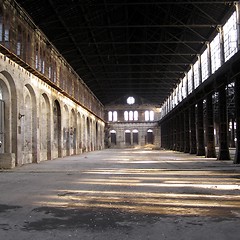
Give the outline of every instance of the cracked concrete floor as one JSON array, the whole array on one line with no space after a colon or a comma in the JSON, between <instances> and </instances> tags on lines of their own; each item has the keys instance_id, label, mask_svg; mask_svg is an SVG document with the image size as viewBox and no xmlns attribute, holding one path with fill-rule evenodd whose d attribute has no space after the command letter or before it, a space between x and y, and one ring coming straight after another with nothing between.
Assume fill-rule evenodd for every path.
<instances>
[{"instance_id":1,"label":"cracked concrete floor","mask_svg":"<svg viewBox=\"0 0 240 240\"><path fill-rule=\"evenodd\" d=\"M144 149L110 149L102 151L98 151L24 166L8 171L0 171L0 240L23 240L80 239L123 240L127 239L136 240L159 240L163 239L174 240L200 240L204 239L219 240L227 239L240 240L240 169L238 165L233 165L231 161L218 161L176 152Z\"/></svg>"}]
</instances>

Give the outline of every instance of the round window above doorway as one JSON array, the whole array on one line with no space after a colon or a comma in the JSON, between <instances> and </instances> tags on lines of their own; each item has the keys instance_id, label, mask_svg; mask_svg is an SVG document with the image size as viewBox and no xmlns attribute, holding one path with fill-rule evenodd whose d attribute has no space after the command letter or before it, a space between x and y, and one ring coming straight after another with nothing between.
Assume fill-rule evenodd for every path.
<instances>
[{"instance_id":1,"label":"round window above doorway","mask_svg":"<svg viewBox=\"0 0 240 240\"><path fill-rule=\"evenodd\" d=\"M127 102L130 106L131 105L135 103L135 98L131 96L127 98Z\"/></svg>"}]
</instances>

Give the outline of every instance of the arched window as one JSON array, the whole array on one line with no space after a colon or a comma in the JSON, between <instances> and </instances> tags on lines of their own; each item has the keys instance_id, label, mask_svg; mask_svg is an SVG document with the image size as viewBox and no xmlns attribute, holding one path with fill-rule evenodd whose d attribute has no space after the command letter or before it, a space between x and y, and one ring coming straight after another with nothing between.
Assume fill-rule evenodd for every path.
<instances>
[{"instance_id":1,"label":"arched window","mask_svg":"<svg viewBox=\"0 0 240 240\"><path fill-rule=\"evenodd\" d=\"M56 73L57 69L56 71L57 65L56 67L56 62L54 62L53 69L53 82L55 82L56 84L57 80L57 71ZM84 97L84 99L85 99L85 98Z\"/></svg>"},{"instance_id":2,"label":"arched window","mask_svg":"<svg viewBox=\"0 0 240 240\"><path fill-rule=\"evenodd\" d=\"M113 114L113 121L117 121L117 111L114 111Z\"/></svg>"},{"instance_id":3,"label":"arched window","mask_svg":"<svg viewBox=\"0 0 240 240\"><path fill-rule=\"evenodd\" d=\"M22 31L21 26L18 26L18 30L17 35L18 33L17 40L17 51L16 52L17 56L21 56L22 50Z\"/></svg>"},{"instance_id":4,"label":"arched window","mask_svg":"<svg viewBox=\"0 0 240 240\"><path fill-rule=\"evenodd\" d=\"M29 62L31 66L32 64L31 59L32 61L31 56L31 38L29 32L27 35L26 51L26 60L28 64Z\"/></svg>"},{"instance_id":5,"label":"arched window","mask_svg":"<svg viewBox=\"0 0 240 240\"><path fill-rule=\"evenodd\" d=\"M48 69L48 78L51 79L52 77L52 66L50 65ZM50 62L50 64L51 64L51 63Z\"/></svg>"},{"instance_id":6,"label":"arched window","mask_svg":"<svg viewBox=\"0 0 240 240\"><path fill-rule=\"evenodd\" d=\"M149 115L150 119L150 121L153 121L154 119L154 111L150 111Z\"/></svg>"},{"instance_id":7,"label":"arched window","mask_svg":"<svg viewBox=\"0 0 240 240\"><path fill-rule=\"evenodd\" d=\"M42 58L41 71L44 75L45 71L45 51L43 51L42 54Z\"/></svg>"},{"instance_id":8,"label":"arched window","mask_svg":"<svg viewBox=\"0 0 240 240\"><path fill-rule=\"evenodd\" d=\"M108 114L108 121L113 121L113 116L112 111L109 111Z\"/></svg>"},{"instance_id":9,"label":"arched window","mask_svg":"<svg viewBox=\"0 0 240 240\"><path fill-rule=\"evenodd\" d=\"M128 111L125 111L124 114L124 120L127 121L129 120L128 113Z\"/></svg>"},{"instance_id":10,"label":"arched window","mask_svg":"<svg viewBox=\"0 0 240 240\"><path fill-rule=\"evenodd\" d=\"M153 121L154 119L154 111L145 111L145 121Z\"/></svg>"},{"instance_id":11,"label":"arched window","mask_svg":"<svg viewBox=\"0 0 240 240\"><path fill-rule=\"evenodd\" d=\"M149 121L149 111L145 111L145 121Z\"/></svg>"},{"instance_id":12,"label":"arched window","mask_svg":"<svg viewBox=\"0 0 240 240\"><path fill-rule=\"evenodd\" d=\"M133 119L133 111L129 111L129 121L132 121Z\"/></svg>"},{"instance_id":13,"label":"arched window","mask_svg":"<svg viewBox=\"0 0 240 240\"><path fill-rule=\"evenodd\" d=\"M134 111L134 120L137 121L138 119L138 111Z\"/></svg>"},{"instance_id":14,"label":"arched window","mask_svg":"<svg viewBox=\"0 0 240 240\"><path fill-rule=\"evenodd\" d=\"M35 48L35 68L38 69L39 65L39 47L38 43L36 43Z\"/></svg>"},{"instance_id":15,"label":"arched window","mask_svg":"<svg viewBox=\"0 0 240 240\"><path fill-rule=\"evenodd\" d=\"M4 23L4 42L6 47L8 48L10 47L9 43L10 37L9 38L10 23L10 19L8 15L6 15Z\"/></svg>"}]
</instances>

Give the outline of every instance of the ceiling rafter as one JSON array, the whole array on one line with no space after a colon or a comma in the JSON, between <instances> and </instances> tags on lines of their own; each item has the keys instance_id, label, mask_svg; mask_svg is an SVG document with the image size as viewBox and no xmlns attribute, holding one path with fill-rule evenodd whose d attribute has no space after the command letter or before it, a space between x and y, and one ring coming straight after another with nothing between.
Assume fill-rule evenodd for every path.
<instances>
[{"instance_id":1,"label":"ceiling rafter","mask_svg":"<svg viewBox=\"0 0 240 240\"><path fill-rule=\"evenodd\" d=\"M176 85L184 76L189 69L190 65L194 63L196 56L200 54L205 42L209 42L215 33L218 26L223 24L234 8L234 1L186 1L173 0L169 1L151 0L146 1L136 0L102 0L80 1L48 0L44 1L40 0L15 0L23 6L36 23L78 74L81 78L103 104L108 104L128 94L135 94L154 104L160 104L173 90Z\"/></svg>"},{"instance_id":2,"label":"ceiling rafter","mask_svg":"<svg viewBox=\"0 0 240 240\"><path fill-rule=\"evenodd\" d=\"M48 0L51 6L54 10L57 16L57 17L65 29L67 33L68 32L69 37L73 43L79 53L86 65L89 69L92 75L97 79L92 68L91 67L88 63L84 55L79 47L75 41L75 40L72 33L70 31L66 24L62 18L58 11L55 7L54 2L53 4L53 0ZM98 85L102 88L101 84Z\"/></svg>"}]
</instances>

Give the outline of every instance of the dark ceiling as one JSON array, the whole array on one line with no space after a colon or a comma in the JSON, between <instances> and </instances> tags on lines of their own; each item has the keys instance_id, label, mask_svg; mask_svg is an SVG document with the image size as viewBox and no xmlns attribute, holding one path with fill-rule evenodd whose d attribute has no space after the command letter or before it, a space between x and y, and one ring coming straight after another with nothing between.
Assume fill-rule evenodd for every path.
<instances>
[{"instance_id":1,"label":"dark ceiling","mask_svg":"<svg viewBox=\"0 0 240 240\"><path fill-rule=\"evenodd\" d=\"M131 95L144 99L147 103L162 104L167 97L196 58L197 54L201 53L207 41L211 39L219 26L226 20L233 8L233 1L190 1L120 0L16 0L33 19L35 23L46 35L102 103L107 104L112 103L124 96Z\"/></svg>"}]
</instances>

